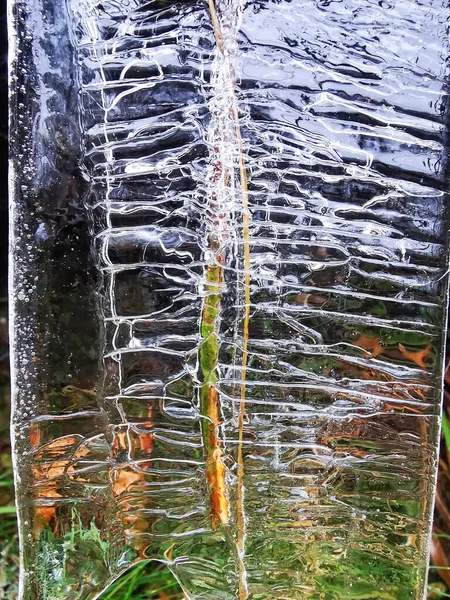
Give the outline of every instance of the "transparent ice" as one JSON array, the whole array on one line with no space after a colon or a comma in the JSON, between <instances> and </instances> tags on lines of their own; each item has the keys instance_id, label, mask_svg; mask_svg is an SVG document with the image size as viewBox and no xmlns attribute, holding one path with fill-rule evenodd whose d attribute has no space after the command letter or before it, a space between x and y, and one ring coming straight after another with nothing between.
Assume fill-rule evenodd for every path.
<instances>
[{"instance_id":1,"label":"transparent ice","mask_svg":"<svg viewBox=\"0 0 450 600\"><path fill-rule=\"evenodd\" d=\"M142 560L163 561L191 600L408 600L424 596L437 456L447 295L448 243L449 4L440 0L148 0L20 0L10 5L12 162L11 179L11 296L16 483L22 547L21 600L92 600L121 572Z\"/></svg>"}]
</instances>

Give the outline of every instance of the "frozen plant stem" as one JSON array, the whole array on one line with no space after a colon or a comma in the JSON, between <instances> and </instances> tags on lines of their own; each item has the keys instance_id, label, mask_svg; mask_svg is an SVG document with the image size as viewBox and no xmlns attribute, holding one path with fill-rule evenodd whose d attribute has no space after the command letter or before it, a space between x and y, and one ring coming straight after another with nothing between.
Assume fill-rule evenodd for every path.
<instances>
[{"instance_id":1,"label":"frozen plant stem","mask_svg":"<svg viewBox=\"0 0 450 600\"><path fill-rule=\"evenodd\" d=\"M206 417L202 421L202 434L206 457L206 471L210 493L210 507L212 520L214 528L219 523L224 525L228 523L229 515L228 502L226 496L225 469L222 459L222 453L218 431L220 423L220 396L216 386L219 345L217 326L217 320L220 310L221 295L220 291L223 280L223 268L218 265L209 265L206 269L205 297L201 323L201 335L203 339L200 349L199 356L200 368L203 379L200 392L200 408L202 416Z\"/></svg>"},{"instance_id":2,"label":"frozen plant stem","mask_svg":"<svg viewBox=\"0 0 450 600\"><path fill-rule=\"evenodd\" d=\"M203 416L202 432L206 454L207 474L210 491L211 514L214 528L219 522L224 525L229 521L229 508L226 492L225 473L218 430L220 423L220 395L216 385L219 348L218 329L218 317L220 312L221 290L223 283L223 267L225 260L225 251L221 249L220 236L212 234L209 244L214 256L214 263L206 267L205 299L202 313L201 332L203 340L200 349L200 367L202 375L202 383L200 396L201 412ZM208 0L209 9L217 46L217 51L221 56L227 71L226 75L231 93L231 105L224 107L228 114L221 116L225 119L231 121L232 140L223 140L224 144L233 141L235 147L233 153L237 158L242 207L242 215L244 283L244 305L242 351L242 362L238 427L237 473L238 477L237 498L237 536L236 543L239 566L239 600L244 600L248 598L245 563L245 534L243 432L245 413L246 379L250 308L250 273L249 218L247 172L245 164L236 97L234 69L227 53L214 0ZM215 179L222 179L222 183L227 187L230 182L230 175L226 166L222 164L219 156L215 169Z\"/></svg>"}]
</instances>

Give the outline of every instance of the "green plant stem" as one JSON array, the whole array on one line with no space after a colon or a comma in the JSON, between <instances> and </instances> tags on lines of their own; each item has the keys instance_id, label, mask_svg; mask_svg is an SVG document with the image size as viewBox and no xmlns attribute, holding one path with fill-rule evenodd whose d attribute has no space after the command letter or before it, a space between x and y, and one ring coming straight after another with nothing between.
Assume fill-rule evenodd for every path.
<instances>
[{"instance_id":1,"label":"green plant stem","mask_svg":"<svg viewBox=\"0 0 450 600\"><path fill-rule=\"evenodd\" d=\"M13 504L12 506L0 506L0 515L15 515L16 513L16 508Z\"/></svg>"},{"instance_id":2,"label":"green plant stem","mask_svg":"<svg viewBox=\"0 0 450 600\"><path fill-rule=\"evenodd\" d=\"M216 386L217 380L217 370L219 351L219 341L217 327L218 316L220 312L221 294L221 287L223 283L223 268L218 265L209 265L206 269L205 297L201 323L201 331L202 341L199 352L199 359L202 382L200 393L200 410L203 417L202 422L202 434L206 457L206 472L210 493L210 506L212 521L214 528L218 523L227 524L229 516L228 501L226 495L225 468L222 459L222 452L218 429L220 425L220 397Z\"/></svg>"},{"instance_id":3,"label":"green plant stem","mask_svg":"<svg viewBox=\"0 0 450 600\"><path fill-rule=\"evenodd\" d=\"M443 412L442 417L442 431L444 438L444 439L448 452L450 452L450 425L446 416L445 412Z\"/></svg>"}]
</instances>

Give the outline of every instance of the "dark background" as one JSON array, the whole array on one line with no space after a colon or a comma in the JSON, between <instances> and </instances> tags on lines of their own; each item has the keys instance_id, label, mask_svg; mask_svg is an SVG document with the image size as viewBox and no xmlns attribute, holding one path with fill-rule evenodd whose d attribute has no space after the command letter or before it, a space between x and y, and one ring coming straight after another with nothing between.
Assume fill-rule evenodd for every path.
<instances>
[{"instance_id":1,"label":"dark background","mask_svg":"<svg viewBox=\"0 0 450 600\"><path fill-rule=\"evenodd\" d=\"M7 259L8 237L8 220L7 216L8 212L7 172L8 164L8 114L7 110L8 92L7 61L7 36L6 13L6 0L0 0L0 298L6 297L7 283Z\"/></svg>"}]
</instances>

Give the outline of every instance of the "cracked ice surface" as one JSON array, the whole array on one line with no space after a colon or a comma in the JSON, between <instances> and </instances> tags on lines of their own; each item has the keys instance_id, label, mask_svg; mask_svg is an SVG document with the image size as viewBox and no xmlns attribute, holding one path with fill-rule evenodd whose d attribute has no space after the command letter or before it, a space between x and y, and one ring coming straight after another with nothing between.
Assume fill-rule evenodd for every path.
<instances>
[{"instance_id":1,"label":"cracked ice surface","mask_svg":"<svg viewBox=\"0 0 450 600\"><path fill-rule=\"evenodd\" d=\"M322 2L317 0L119 1L67 0L67 4L36 0L17 6L12 31L17 45L12 103L14 132L13 253L13 336L15 460L22 541L22 594L24 599L93 599L115 576L139 560L156 559L166 562L190 599L415 599L423 596L437 452L447 280L448 5L436 0Z\"/></svg>"}]
</instances>

